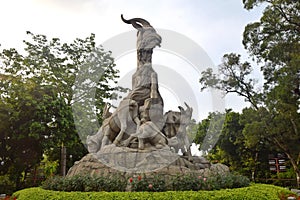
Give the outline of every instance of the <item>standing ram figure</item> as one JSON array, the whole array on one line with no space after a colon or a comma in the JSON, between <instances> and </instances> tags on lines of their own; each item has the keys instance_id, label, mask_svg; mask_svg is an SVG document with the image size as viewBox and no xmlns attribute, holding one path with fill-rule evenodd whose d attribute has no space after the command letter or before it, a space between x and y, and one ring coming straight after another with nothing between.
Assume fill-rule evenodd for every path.
<instances>
[{"instance_id":1,"label":"standing ram figure","mask_svg":"<svg viewBox=\"0 0 300 200\"><path fill-rule=\"evenodd\" d=\"M131 133L136 131L137 127L140 123L138 116L138 104L134 100L126 99L121 101L117 109L103 121L103 123L98 132L94 135L88 136L87 141L88 149L90 153L96 153L104 146L112 143L118 146L125 134L128 138L130 132Z\"/></svg>"},{"instance_id":2,"label":"standing ram figure","mask_svg":"<svg viewBox=\"0 0 300 200\"><path fill-rule=\"evenodd\" d=\"M122 21L131 25L138 30L137 35L137 69L132 78L132 89L126 97L121 102L116 111L112 113L112 115L105 119L99 131L94 136L89 136L87 140L89 152L96 153L104 146L112 143L116 145L122 146L122 140L128 138L130 134L135 134L139 127L141 113L148 112L150 120L152 121L159 130L162 130L164 122L163 119L163 100L158 90L157 74L152 67L152 58L153 48L160 45L161 41L161 37L150 24L149 22L141 18L134 18L127 20L121 15ZM146 112L145 105L146 99L152 99L150 107Z\"/></svg>"},{"instance_id":3,"label":"standing ram figure","mask_svg":"<svg viewBox=\"0 0 300 200\"><path fill-rule=\"evenodd\" d=\"M137 51L137 68L136 72L132 75L132 89L128 95L125 99L130 99L135 100L138 104L140 112L138 113L141 114L145 109L145 103L147 99L151 98L151 104L149 109L149 116L151 121L156 125L159 130L162 130L164 124L163 117L163 100L159 92L158 87L158 81L157 74L152 67L152 58L153 50L156 46L160 46L161 42L161 37L151 25L147 20L140 18L134 18L127 20L121 14L121 18L125 23L130 24L137 30L137 41L136 45Z\"/></svg>"},{"instance_id":4,"label":"standing ram figure","mask_svg":"<svg viewBox=\"0 0 300 200\"><path fill-rule=\"evenodd\" d=\"M176 145L172 146L175 150L177 152L178 152L180 148L183 154L188 156L189 157L191 156L190 147L190 143L187 134L186 129L189 124L190 124L192 115L193 109L190 107L185 103L185 104L187 108L185 110L184 108L180 106L178 107L180 111L180 112L173 111L169 111L164 115L165 121L165 125L163 129L164 134L169 138L177 137L177 141Z\"/></svg>"}]
</instances>

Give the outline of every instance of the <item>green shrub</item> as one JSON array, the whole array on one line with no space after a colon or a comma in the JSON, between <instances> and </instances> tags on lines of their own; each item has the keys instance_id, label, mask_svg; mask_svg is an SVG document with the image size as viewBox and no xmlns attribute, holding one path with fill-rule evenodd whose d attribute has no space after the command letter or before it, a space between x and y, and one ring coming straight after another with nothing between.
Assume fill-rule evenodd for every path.
<instances>
[{"instance_id":1,"label":"green shrub","mask_svg":"<svg viewBox=\"0 0 300 200\"><path fill-rule=\"evenodd\" d=\"M178 191L188 191L190 190L195 191L207 189L207 184L205 183L207 179L206 177L199 176L195 174L189 174L182 176L183 175L178 175L174 178L171 180L173 188L173 190Z\"/></svg>"},{"instance_id":2,"label":"green shrub","mask_svg":"<svg viewBox=\"0 0 300 200\"><path fill-rule=\"evenodd\" d=\"M88 175L79 175L71 177L53 177L47 180L42 184L42 188L45 189L59 191L83 191L87 192L92 191L125 191L128 182L130 187L131 191L137 191L162 192L168 190L182 191L186 191L193 190L191 191L208 190L216 190L228 188L234 188L245 187L249 185L250 183L249 179L243 176L230 173L221 175L216 175L209 177L204 177L194 174L179 175L166 181L165 176L159 175L140 175L132 177L126 177L116 174L109 176L104 176L92 177Z\"/></svg>"},{"instance_id":3,"label":"green shrub","mask_svg":"<svg viewBox=\"0 0 300 200\"><path fill-rule=\"evenodd\" d=\"M181 175L176 176L172 181L173 190L178 191L186 191L190 190L194 191L205 190L213 190L237 188L249 186L250 182L248 178L243 176L230 173L225 173L227 174L217 174L213 176L207 177L203 177L195 174Z\"/></svg>"},{"instance_id":4,"label":"green shrub","mask_svg":"<svg viewBox=\"0 0 300 200\"><path fill-rule=\"evenodd\" d=\"M250 180L246 177L244 176L231 173L227 173L223 175L219 174L209 177L206 182L208 190L212 190L227 189L237 188L249 186L250 182Z\"/></svg>"},{"instance_id":5,"label":"green shrub","mask_svg":"<svg viewBox=\"0 0 300 200\"><path fill-rule=\"evenodd\" d=\"M6 194L4 193L8 194L12 194L16 187L16 184L10 179L9 175L3 175L1 176L0 177L0 194Z\"/></svg>"},{"instance_id":6,"label":"green shrub","mask_svg":"<svg viewBox=\"0 0 300 200\"><path fill-rule=\"evenodd\" d=\"M187 200L194 199L205 200L209 199L216 200L228 200L226 199L235 200L241 200L239 199L248 200L279 200L282 195L286 197L291 193L290 191L281 187L271 185L259 184L254 184L248 187L232 189L224 189L217 191L178 191L156 192L62 192L45 190L41 188L30 188L15 192L13 196L17 197L18 200L61 200L70 199L74 200L101 199L111 200L113 199L117 200L132 199L149 199L172 200L170 199Z\"/></svg>"},{"instance_id":7,"label":"green shrub","mask_svg":"<svg viewBox=\"0 0 300 200\"><path fill-rule=\"evenodd\" d=\"M100 176L96 177L92 177L88 175L78 175L70 177L61 177L57 176L50 178L43 182L42 187L42 188L47 190L62 191L67 191L65 192L74 191L80 191L84 192L95 191L125 191L127 184L126 179L123 177L117 174L118 175L105 176L107 177Z\"/></svg>"},{"instance_id":8,"label":"green shrub","mask_svg":"<svg viewBox=\"0 0 300 200\"><path fill-rule=\"evenodd\" d=\"M104 184L102 189L101 187L99 191L109 191L107 192L116 191L124 191L126 190L127 182L127 178L124 177L119 174L112 174L112 175L104 177Z\"/></svg>"},{"instance_id":9,"label":"green shrub","mask_svg":"<svg viewBox=\"0 0 300 200\"><path fill-rule=\"evenodd\" d=\"M152 191L159 192L166 191L166 183L164 177L165 176L161 176L155 175L153 176L139 175L136 177L130 177L129 180L131 187L131 191Z\"/></svg>"}]
</instances>

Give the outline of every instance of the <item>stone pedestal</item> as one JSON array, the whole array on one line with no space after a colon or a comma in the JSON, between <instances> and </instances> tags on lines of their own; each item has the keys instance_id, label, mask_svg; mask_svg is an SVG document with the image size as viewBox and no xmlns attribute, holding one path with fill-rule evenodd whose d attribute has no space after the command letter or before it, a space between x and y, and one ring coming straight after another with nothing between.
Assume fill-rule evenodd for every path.
<instances>
[{"instance_id":1,"label":"stone pedestal","mask_svg":"<svg viewBox=\"0 0 300 200\"><path fill-rule=\"evenodd\" d=\"M67 176L72 176L80 174L84 175L88 174L92 176L106 176L111 174L118 173L128 177L133 176L139 174L151 175L155 174L159 174L165 176L166 178L183 174L187 174L191 173L200 175L204 177L207 177L214 174L221 174L229 172L229 168L225 165L221 164L213 164L206 168L205 169L193 170L184 166L180 165L180 163L184 163L183 158L178 157L174 162L166 166L157 169L152 171L148 170L143 172L142 170L137 171L131 170L120 171L115 167L111 167L104 164L98 159L97 160L96 155L92 154L88 154L79 161L75 162L72 168L68 171ZM149 166L152 164L146 164Z\"/></svg>"}]
</instances>

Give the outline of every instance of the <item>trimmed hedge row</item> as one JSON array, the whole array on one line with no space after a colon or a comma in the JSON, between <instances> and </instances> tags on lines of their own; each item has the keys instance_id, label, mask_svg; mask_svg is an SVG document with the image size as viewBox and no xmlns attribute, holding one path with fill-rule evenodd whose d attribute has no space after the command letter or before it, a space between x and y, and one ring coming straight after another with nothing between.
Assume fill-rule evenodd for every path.
<instances>
[{"instance_id":1,"label":"trimmed hedge row","mask_svg":"<svg viewBox=\"0 0 300 200\"><path fill-rule=\"evenodd\" d=\"M140 199L152 199L171 200L173 199L184 200L188 199L189 200L195 199L204 200L210 199L215 200L223 200L227 199L234 200L255 200L259 199L262 200L274 200L285 199L292 193L288 190L281 187L271 185L261 184L254 184L248 187L233 189L226 189L215 191L178 191L156 192L65 192L53 191L45 190L41 188L30 188L18 191L12 195L19 200L62 200L68 199L77 200L83 200L102 199L111 200Z\"/></svg>"},{"instance_id":2,"label":"trimmed hedge row","mask_svg":"<svg viewBox=\"0 0 300 200\"><path fill-rule=\"evenodd\" d=\"M138 192L145 191L151 192L178 191L190 191L227 189L246 187L250 185L250 180L246 177L231 173L224 174L218 174L208 177L203 177L196 174L192 174L178 175L167 180L164 176L158 175L141 175L130 177L126 177L119 174L116 174L108 176L97 176L93 177L89 175L78 175L70 177L59 177L59 176L48 179L41 185L43 189L58 191L64 191L68 192L72 191L91 192L105 191L109 192L116 191L134 191Z\"/></svg>"},{"instance_id":3,"label":"trimmed hedge row","mask_svg":"<svg viewBox=\"0 0 300 200\"><path fill-rule=\"evenodd\" d=\"M116 175L108 176L102 176L92 177L89 175L78 175L70 177L67 177L55 176L44 181L41 187L46 190L63 191L69 192L72 191L88 192L103 191L111 192L114 191L125 191L127 184L127 180L119 174L114 174Z\"/></svg>"}]
</instances>

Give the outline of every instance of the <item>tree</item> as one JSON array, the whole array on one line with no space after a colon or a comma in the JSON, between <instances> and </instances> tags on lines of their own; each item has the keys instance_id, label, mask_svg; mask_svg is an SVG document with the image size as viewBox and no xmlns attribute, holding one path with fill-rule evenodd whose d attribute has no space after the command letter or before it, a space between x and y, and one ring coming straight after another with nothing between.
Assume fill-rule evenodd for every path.
<instances>
[{"instance_id":1,"label":"tree","mask_svg":"<svg viewBox=\"0 0 300 200\"><path fill-rule=\"evenodd\" d=\"M244 135L244 125L242 121L242 114L234 112L230 110L227 110L225 119L222 127L221 132L215 145L209 152L207 156L212 162L216 161L225 164L230 167L230 170L238 172L246 176L254 178L254 175L261 176L262 178L267 166L268 167L266 162L262 162L267 157L265 145L259 144L261 145L252 146L248 144L246 139L247 135ZM195 138L195 143L202 144L210 126L210 123L214 123L211 119L211 117L219 113L211 113L207 118L201 121L198 125L198 130L197 134Z\"/></svg>"},{"instance_id":2,"label":"tree","mask_svg":"<svg viewBox=\"0 0 300 200\"><path fill-rule=\"evenodd\" d=\"M271 138L277 147L286 153L297 175L298 187L300 182L300 171L299 167L300 157L300 149L298 145L300 141L299 128L300 116L298 111L299 107L300 92L300 42L300 2L291 0L248 1L244 0L245 9L251 9L259 3L264 2L268 3L263 15L259 22L248 24L245 29L243 43L246 49L255 57L266 62L262 69L266 82L264 86L266 97L265 103L268 109L270 117L265 123L268 127L274 127L268 129L268 135L274 136Z\"/></svg>"},{"instance_id":3,"label":"tree","mask_svg":"<svg viewBox=\"0 0 300 200\"><path fill-rule=\"evenodd\" d=\"M92 34L84 40L78 39L69 44L65 43L61 44L59 38L48 39L43 35L37 35L27 32L31 39L24 42L26 46L24 56L14 49L4 49L0 54L1 63L0 67L1 77L0 89L1 93L0 100L1 105L0 114L0 135L1 147L0 162L5 163L1 168L1 174L9 173L17 183L17 188L21 187L21 174L36 166L41 160L43 154L47 154L50 161L60 160L60 148L62 144L67 147L68 155L72 154L73 161L81 158L87 151L81 141L74 121L73 104L83 102L80 109L85 111L82 121L81 126L86 126L89 131L92 120L96 119L96 123L101 123L101 113L107 99L114 98L114 90L119 88L113 85L116 81L118 71L114 68L115 64L110 52L105 52L103 48L95 46L95 35ZM98 129L93 129L88 134L92 134Z\"/></svg>"},{"instance_id":4,"label":"tree","mask_svg":"<svg viewBox=\"0 0 300 200\"><path fill-rule=\"evenodd\" d=\"M223 113L216 112L212 112L211 114L210 112L208 118L203 120L199 123L198 124L196 133L193 142L200 144L200 151L202 151L202 153L206 154L213 149L218 141L222 131L222 127L224 122L225 116Z\"/></svg>"},{"instance_id":5,"label":"tree","mask_svg":"<svg viewBox=\"0 0 300 200\"><path fill-rule=\"evenodd\" d=\"M246 49L257 58L272 62L272 65L279 65L279 68L283 64L288 64L293 59L299 56L300 22L300 15L299 13L300 5L299 1L289 0L243 0L245 8L249 10L262 3L268 3L259 22L250 23L245 28L243 42Z\"/></svg>"},{"instance_id":6,"label":"tree","mask_svg":"<svg viewBox=\"0 0 300 200\"><path fill-rule=\"evenodd\" d=\"M246 101L250 102L253 107L258 108L261 101L261 93L255 90L255 84L257 81L251 77L251 73L253 69L249 62L242 63L240 60L240 55L232 53L230 54L225 54L223 57L223 62L219 66L218 70L219 70L218 74L214 74L213 69L209 68L201 73L200 84L202 84L201 91L208 88L213 88L224 91L226 94L231 93L235 93L245 98Z\"/></svg>"},{"instance_id":7,"label":"tree","mask_svg":"<svg viewBox=\"0 0 300 200\"><path fill-rule=\"evenodd\" d=\"M7 96L2 98L4 105L1 117L2 124L5 126L1 128L1 145L3 149L1 157L1 161L3 161L3 169L2 173L9 173L19 189L21 186L21 175L24 171L26 175L29 170L33 168L37 164L38 164L43 153L42 146L43 138L38 136L42 133L42 126L39 115L37 111L37 106L43 102L43 96L38 93L39 88L34 82L28 81L25 83L18 78L13 78L9 83L10 92L6 93Z\"/></svg>"},{"instance_id":8,"label":"tree","mask_svg":"<svg viewBox=\"0 0 300 200\"><path fill-rule=\"evenodd\" d=\"M299 160L300 162L300 148L298 144L300 140L299 129L300 124L299 105L300 91L299 93L300 61L300 18L299 14L300 2L291 0L243 0L246 9L251 9L255 6L261 3L268 3L262 17L259 22L248 24L245 28L243 42L244 46L257 61L264 66L261 69L265 78L264 87L262 92L254 91L255 85L255 81L249 77L251 65L239 62L239 57L234 54L225 55L224 58L226 58L220 68L221 75L219 77L208 70L203 73L200 82L204 87L202 88L212 87L220 89L227 93L232 92L244 97L250 102L252 107L243 111L245 126L243 131L249 144L254 146L263 143L268 142L287 155L297 175L298 186L300 179ZM250 114L254 117L249 117L245 114Z\"/></svg>"}]
</instances>

